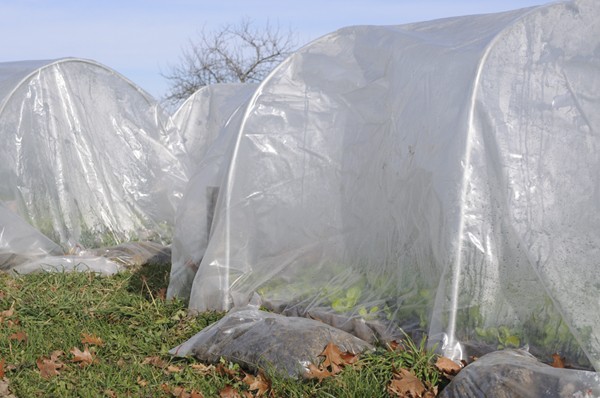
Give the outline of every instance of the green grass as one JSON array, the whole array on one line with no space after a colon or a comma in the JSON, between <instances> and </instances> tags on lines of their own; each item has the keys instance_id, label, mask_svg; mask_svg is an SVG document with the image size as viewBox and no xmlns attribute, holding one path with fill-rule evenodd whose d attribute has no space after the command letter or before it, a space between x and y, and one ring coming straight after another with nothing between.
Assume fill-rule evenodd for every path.
<instances>
[{"instance_id":1,"label":"green grass","mask_svg":"<svg viewBox=\"0 0 600 398\"><path fill-rule=\"evenodd\" d=\"M217 397L228 384L241 392L248 391L248 385L242 382L242 377L232 377L216 370L200 372L196 359L179 359L169 356L168 350L183 342L208 325L220 319L222 314L206 313L196 317L186 317L185 304L180 301L163 299L170 270L159 266L149 266L107 278L87 273L62 273L34 274L16 277L0 274L0 358L12 392L18 397L173 397L176 386L187 392L200 392L206 397ZM385 387L391 379L394 370L403 367L411 369L423 380L435 386L441 382L441 376L433 365L434 354L407 340L402 350L391 351L381 349L362 357L357 365L347 367L340 375L318 382L289 380L266 371L271 383L270 397L389 397ZM84 334L100 338L104 344L88 346L96 358L92 364L82 367L73 361L72 348L85 349L82 339ZM58 359L63 365L58 375L46 379L41 376L36 362L43 357L48 358L57 350L64 352ZM15 337L21 331L28 337L24 342ZM234 364L221 364L226 368L239 369Z\"/></svg>"}]
</instances>

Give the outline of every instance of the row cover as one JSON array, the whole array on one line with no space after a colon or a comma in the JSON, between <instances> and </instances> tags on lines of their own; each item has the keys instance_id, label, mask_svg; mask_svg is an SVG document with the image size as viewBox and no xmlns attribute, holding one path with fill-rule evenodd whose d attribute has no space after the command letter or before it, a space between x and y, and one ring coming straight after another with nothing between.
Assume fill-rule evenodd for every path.
<instances>
[{"instance_id":1,"label":"row cover","mask_svg":"<svg viewBox=\"0 0 600 398\"><path fill-rule=\"evenodd\" d=\"M372 339L393 337L399 327L429 336L447 355L457 359L484 350L529 344L533 353L547 357L554 352L563 352L575 364L600 368L600 277L597 268L600 255L600 162L598 157L600 122L600 4L592 0L580 0L503 13L462 17L391 27L351 27L329 34L297 51L263 82L248 100L237 97L241 105L211 135L216 137L199 163L178 212L173 249L173 266L168 294L188 299L191 310L226 309L255 302L287 314L315 316L341 327L361 319L372 326Z\"/></svg>"},{"instance_id":2,"label":"row cover","mask_svg":"<svg viewBox=\"0 0 600 398\"><path fill-rule=\"evenodd\" d=\"M175 211L187 181L186 158L178 131L169 118L149 95L116 72L92 61L71 58L52 61L26 61L0 64L0 155L0 202L64 249L105 246L132 240L154 240L167 243L171 240Z\"/></svg>"}]
</instances>

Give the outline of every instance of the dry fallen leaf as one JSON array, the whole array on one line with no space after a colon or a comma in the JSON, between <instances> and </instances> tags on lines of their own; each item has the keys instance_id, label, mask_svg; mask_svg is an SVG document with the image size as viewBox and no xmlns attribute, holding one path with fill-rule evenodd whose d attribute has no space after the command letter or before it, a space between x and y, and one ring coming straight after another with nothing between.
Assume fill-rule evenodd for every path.
<instances>
[{"instance_id":1,"label":"dry fallen leaf","mask_svg":"<svg viewBox=\"0 0 600 398\"><path fill-rule=\"evenodd\" d=\"M4 311L0 312L0 319L4 318L8 318L13 316L14 314L14 301L13 303L9 309Z\"/></svg>"},{"instance_id":2,"label":"dry fallen leaf","mask_svg":"<svg viewBox=\"0 0 600 398\"><path fill-rule=\"evenodd\" d=\"M358 356L349 352L343 352L334 344L330 342L319 356L324 357L324 359L320 365L309 364L308 370L304 376L310 379L317 379L320 381L325 378L333 376L341 372L344 366L350 365L356 363L358 360Z\"/></svg>"},{"instance_id":3,"label":"dry fallen leaf","mask_svg":"<svg viewBox=\"0 0 600 398\"><path fill-rule=\"evenodd\" d=\"M177 373L182 371L183 369L180 367L174 365L170 365L166 367L166 372L171 373Z\"/></svg>"},{"instance_id":4,"label":"dry fallen leaf","mask_svg":"<svg viewBox=\"0 0 600 398\"><path fill-rule=\"evenodd\" d=\"M171 393L171 389L169 385L165 383L161 384L161 387L162 391L168 394L170 394Z\"/></svg>"},{"instance_id":5,"label":"dry fallen leaf","mask_svg":"<svg viewBox=\"0 0 600 398\"><path fill-rule=\"evenodd\" d=\"M309 379L318 379L318 381L321 381L326 378L333 376L333 373L326 369L319 367L318 367L311 363L310 362L308 371L305 373L305 377Z\"/></svg>"},{"instance_id":6,"label":"dry fallen leaf","mask_svg":"<svg viewBox=\"0 0 600 398\"><path fill-rule=\"evenodd\" d=\"M174 397L181 398L189 398L191 394L187 393L184 388L177 386L176 386L171 389L171 393Z\"/></svg>"},{"instance_id":7,"label":"dry fallen leaf","mask_svg":"<svg viewBox=\"0 0 600 398\"><path fill-rule=\"evenodd\" d=\"M18 398L11 391L11 390L8 378L4 378L0 379L0 397L7 398Z\"/></svg>"},{"instance_id":8,"label":"dry fallen leaf","mask_svg":"<svg viewBox=\"0 0 600 398\"><path fill-rule=\"evenodd\" d=\"M158 290L156 294L157 298L164 301L165 299L166 301L166 295L167 289L163 287Z\"/></svg>"},{"instance_id":9,"label":"dry fallen leaf","mask_svg":"<svg viewBox=\"0 0 600 398\"><path fill-rule=\"evenodd\" d=\"M44 357L40 358L36 360L36 364L40 372L41 377L47 379L59 375L59 371L64 365L62 362L58 361L58 356L49 359Z\"/></svg>"},{"instance_id":10,"label":"dry fallen leaf","mask_svg":"<svg viewBox=\"0 0 600 398\"><path fill-rule=\"evenodd\" d=\"M558 353L553 353L555 354L552 354L553 361L551 364L552 367L559 368L565 368L565 358L560 356Z\"/></svg>"},{"instance_id":11,"label":"dry fallen leaf","mask_svg":"<svg viewBox=\"0 0 600 398\"><path fill-rule=\"evenodd\" d=\"M99 346L103 346L103 342L102 339L94 335L90 334L82 333L82 336L81 343L85 345L87 344L92 345Z\"/></svg>"},{"instance_id":12,"label":"dry fallen leaf","mask_svg":"<svg viewBox=\"0 0 600 398\"><path fill-rule=\"evenodd\" d=\"M458 364L449 358L441 356L436 360L435 367L447 377L451 377L457 374L462 368L462 366Z\"/></svg>"},{"instance_id":13,"label":"dry fallen leaf","mask_svg":"<svg viewBox=\"0 0 600 398\"><path fill-rule=\"evenodd\" d=\"M84 367L90 365L94 362L94 356L89 350L87 346L85 346L84 351L80 351L77 347L73 347L70 352L73 356L72 362L78 362L80 367Z\"/></svg>"},{"instance_id":14,"label":"dry fallen leaf","mask_svg":"<svg viewBox=\"0 0 600 398\"><path fill-rule=\"evenodd\" d=\"M435 385L437 386L430 387L430 388L427 392L424 397L427 398L434 398L438 396L439 390L439 386Z\"/></svg>"},{"instance_id":15,"label":"dry fallen leaf","mask_svg":"<svg viewBox=\"0 0 600 398\"><path fill-rule=\"evenodd\" d=\"M216 368L216 371L220 374L229 376L233 378L237 378L239 376L239 372L236 370L227 368L222 364L218 364Z\"/></svg>"},{"instance_id":16,"label":"dry fallen leaf","mask_svg":"<svg viewBox=\"0 0 600 398\"><path fill-rule=\"evenodd\" d=\"M342 353L340 349L334 344L331 342L327 344L323 352L319 355L324 357L323 361L322 366L326 368L330 368L331 372L334 374L341 372L341 366L344 362L341 355Z\"/></svg>"},{"instance_id":17,"label":"dry fallen leaf","mask_svg":"<svg viewBox=\"0 0 600 398\"><path fill-rule=\"evenodd\" d=\"M215 367L212 365L207 365L209 366L200 363L196 364L193 364L189 366L196 371L198 373L202 375L206 375L215 371Z\"/></svg>"},{"instance_id":18,"label":"dry fallen leaf","mask_svg":"<svg viewBox=\"0 0 600 398\"><path fill-rule=\"evenodd\" d=\"M227 386L221 390L219 394L220 398L242 398L238 392L232 387L228 385L229 386Z\"/></svg>"},{"instance_id":19,"label":"dry fallen leaf","mask_svg":"<svg viewBox=\"0 0 600 398\"><path fill-rule=\"evenodd\" d=\"M18 332L11 334L9 337L10 340L16 340L20 342L25 342L27 341L27 337L26 333L22 331L18 331Z\"/></svg>"},{"instance_id":20,"label":"dry fallen leaf","mask_svg":"<svg viewBox=\"0 0 600 398\"><path fill-rule=\"evenodd\" d=\"M0 361L0 378L1 380L4 376L5 372L4 368L5 360L3 359L1 360Z\"/></svg>"},{"instance_id":21,"label":"dry fallen leaf","mask_svg":"<svg viewBox=\"0 0 600 398\"><path fill-rule=\"evenodd\" d=\"M354 354L350 352L342 352L341 355L341 357L343 361L342 363L345 365L351 365L357 363L358 359L358 355Z\"/></svg>"},{"instance_id":22,"label":"dry fallen leaf","mask_svg":"<svg viewBox=\"0 0 600 398\"><path fill-rule=\"evenodd\" d=\"M15 326L19 326L20 325L20 321L17 317L16 319L10 319L6 322L8 327L10 328Z\"/></svg>"},{"instance_id":23,"label":"dry fallen leaf","mask_svg":"<svg viewBox=\"0 0 600 398\"><path fill-rule=\"evenodd\" d=\"M52 352L50 358L54 361L58 361L58 358L64 354L64 352L60 350L56 350Z\"/></svg>"},{"instance_id":24,"label":"dry fallen leaf","mask_svg":"<svg viewBox=\"0 0 600 398\"><path fill-rule=\"evenodd\" d=\"M148 384L149 383L140 376L138 376L136 382L136 383L142 387L146 387Z\"/></svg>"},{"instance_id":25,"label":"dry fallen leaf","mask_svg":"<svg viewBox=\"0 0 600 398\"><path fill-rule=\"evenodd\" d=\"M179 398L203 398L202 394L193 390L191 392L187 392L184 388L180 387L174 387L171 391L171 393L174 397Z\"/></svg>"},{"instance_id":26,"label":"dry fallen leaf","mask_svg":"<svg viewBox=\"0 0 600 398\"><path fill-rule=\"evenodd\" d=\"M256 377L250 374L246 374L242 381L248 385L250 391L256 391L256 397L260 397L264 395L270 388L270 383L268 379L260 371Z\"/></svg>"},{"instance_id":27,"label":"dry fallen leaf","mask_svg":"<svg viewBox=\"0 0 600 398\"><path fill-rule=\"evenodd\" d=\"M423 397L427 390L421 381L411 372L405 369L400 369L394 373L392 381L388 385L387 389L389 393L395 396L405 398L419 398Z\"/></svg>"},{"instance_id":28,"label":"dry fallen leaf","mask_svg":"<svg viewBox=\"0 0 600 398\"><path fill-rule=\"evenodd\" d=\"M168 366L168 363L157 356L149 356L151 357L147 357L143 360L142 365L149 364L150 364L156 367L164 369Z\"/></svg>"},{"instance_id":29,"label":"dry fallen leaf","mask_svg":"<svg viewBox=\"0 0 600 398\"><path fill-rule=\"evenodd\" d=\"M117 393L112 390L108 389L104 391L104 394L109 398L117 398Z\"/></svg>"},{"instance_id":30,"label":"dry fallen leaf","mask_svg":"<svg viewBox=\"0 0 600 398\"><path fill-rule=\"evenodd\" d=\"M178 386L170 387L168 384L164 383L160 386L163 392L177 398L204 398L203 394L192 389L191 392L187 392L184 388Z\"/></svg>"},{"instance_id":31,"label":"dry fallen leaf","mask_svg":"<svg viewBox=\"0 0 600 398\"><path fill-rule=\"evenodd\" d=\"M392 351L396 351L400 346L400 343L395 340L386 343L388 350Z\"/></svg>"}]
</instances>

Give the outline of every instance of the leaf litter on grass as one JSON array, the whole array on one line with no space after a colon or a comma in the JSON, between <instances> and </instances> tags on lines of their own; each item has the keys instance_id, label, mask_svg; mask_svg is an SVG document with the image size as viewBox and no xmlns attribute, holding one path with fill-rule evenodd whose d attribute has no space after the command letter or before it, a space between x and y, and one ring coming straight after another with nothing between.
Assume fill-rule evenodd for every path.
<instances>
[{"instance_id":1,"label":"leaf litter on grass","mask_svg":"<svg viewBox=\"0 0 600 398\"><path fill-rule=\"evenodd\" d=\"M0 344L0 356L20 368L11 377L11 387L20 396L34 396L42 394L69 397L81 396L82 392L99 396L121 396L145 394L191 398L225 395L248 397L302 396L327 396L350 397L359 387L372 397L390 396L385 386L392 379L394 370L406 367L425 383L434 379L430 370L425 371L414 364L409 357L421 355L421 363L434 360L419 347L405 343L396 343L397 351L382 350L376 355L371 353L359 356L343 352L336 345L328 344L321 354L322 362L313 365L310 372L316 380L310 381L283 379L271 372L248 373L236 365L226 362L215 364L200 363L193 359L174 360L167 354L170 349L222 317L220 313L205 313L195 317L188 316L184 302L162 298L160 283L167 283L169 278L147 276L143 282L136 274L126 273L110 277L79 274L55 274L33 275L8 279L0 275L0 291L7 292L0 300L0 308L3 319L0 327L9 327L15 338ZM10 343L19 344L19 350L11 350Z\"/></svg>"},{"instance_id":2,"label":"leaf litter on grass","mask_svg":"<svg viewBox=\"0 0 600 398\"><path fill-rule=\"evenodd\" d=\"M58 350L51 353L50 357L41 357L36 360L36 364L39 370L40 376L45 379L51 378L60 374L60 370L65 366L63 362L59 359L64 353Z\"/></svg>"},{"instance_id":3,"label":"leaf litter on grass","mask_svg":"<svg viewBox=\"0 0 600 398\"><path fill-rule=\"evenodd\" d=\"M74 347L69 351L73 356L71 361L79 364L80 367L84 367L90 365L95 362L95 355L89 351L87 344L82 352L78 347Z\"/></svg>"},{"instance_id":4,"label":"leaf litter on grass","mask_svg":"<svg viewBox=\"0 0 600 398\"><path fill-rule=\"evenodd\" d=\"M162 382L168 382L176 372L178 365L165 369L142 368L140 363L144 357L165 356L170 348L219 318L219 314L211 313L194 318L175 315L185 310L185 303L175 300L151 300L146 296L128 289L136 275L129 272L111 277L103 277L91 274L69 274L55 273L11 277L0 274L0 289L5 295L0 299L1 327L8 338L0 342L0 357L15 364L19 370L10 376L13 389L20 396L52 395L70 397L81 396L81 392L101 396L105 390L114 392L118 396L137 391L142 387L135 383L138 374L149 381L148 389L159 389ZM151 284L166 278L148 278L149 288L154 291L164 287ZM167 319L166 323L157 323L157 319ZM159 271L168 276L168 268ZM199 386L206 382L191 381ZM198 374L190 368L189 375ZM102 347L100 357L96 347Z\"/></svg>"}]
</instances>

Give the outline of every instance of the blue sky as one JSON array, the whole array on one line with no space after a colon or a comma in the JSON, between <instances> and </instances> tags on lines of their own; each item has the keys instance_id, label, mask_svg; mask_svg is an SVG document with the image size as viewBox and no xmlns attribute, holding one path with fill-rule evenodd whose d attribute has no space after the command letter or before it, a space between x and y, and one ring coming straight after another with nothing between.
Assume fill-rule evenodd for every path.
<instances>
[{"instance_id":1,"label":"blue sky","mask_svg":"<svg viewBox=\"0 0 600 398\"><path fill-rule=\"evenodd\" d=\"M268 21L297 32L299 44L303 44L344 26L357 25L393 25L452 16L496 12L545 4L550 0L308 0L296 1L272 0L96 0L0 0L0 62L40 59L51 59L70 56L95 60L119 72L159 99L167 92L168 81L160 74L168 72L171 65L176 65L184 47L197 36L202 25L209 30L216 29L227 23L236 23L246 16L261 26Z\"/></svg>"}]
</instances>

